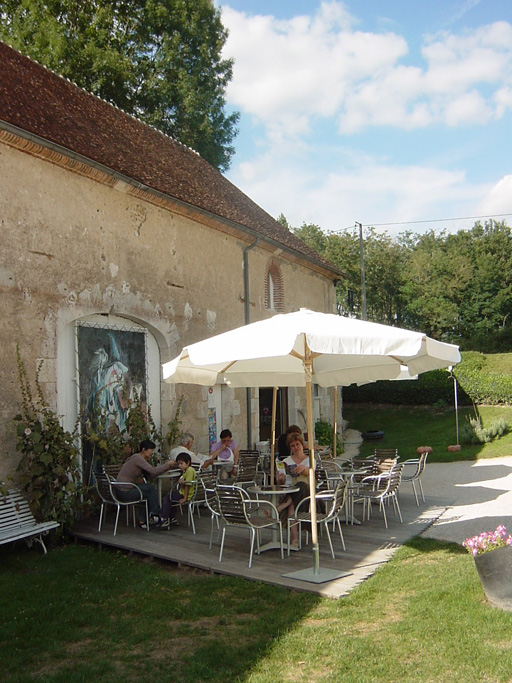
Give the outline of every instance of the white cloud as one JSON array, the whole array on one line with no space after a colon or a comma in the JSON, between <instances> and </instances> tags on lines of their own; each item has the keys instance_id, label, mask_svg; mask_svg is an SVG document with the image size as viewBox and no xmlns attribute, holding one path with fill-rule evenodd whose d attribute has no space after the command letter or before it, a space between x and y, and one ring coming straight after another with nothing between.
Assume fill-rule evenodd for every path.
<instances>
[{"instance_id":1,"label":"white cloud","mask_svg":"<svg viewBox=\"0 0 512 683\"><path fill-rule=\"evenodd\" d=\"M444 116L445 122L448 126L454 127L459 125L472 123L483 124L492 118L493 114L491 107L487 106L485 99L475 91L465 93L449 103L446 108Z\"/></svg>"},{"instance_id":2,"label":"white cloud","mask_svg":"<svg viewBox=\"0 0 512 683\"><path fill-rule=\"evenodd\" d=\"M315 14L281 21L272 16L253 16L222 6L222 20L230 33L224 54L235 58L234 75L228 89L228 103L242 112L242 121L253 123L255 157L239 162L236 156L228 177L274 217L283 212L294 227L310 221L327 230L340 230L360 221L364 223L401 223L459 216L474 216L511 211L508 197L512 195L512 176L504 176L497 185L494 179L509 169L496 170L491 183L481 179L492 176L492 168L469 171L492 139L489 124L480 137L469 126L483 126L504 117L512 108L512 24L501 21L462 33L444 32L423 38L423 44L411 52L405 37L393 32L363 32L341 2L322 2ZM472 227L467 221L382 227L394 236L404 230L455 229ZM467 0L460 11L468 11L478 0ZM497 151L504 158L508 142ZM468 172L459 169L467 163Z\"/></svg>"},{"instance_id":3,"label":"white cloud","mask_svg":"<svg viewBox=\"0 0 512 683\"><path fill-rule=\"evenodd\" d=\"M482 201L479 207L479 212L484 215L512 214L512 175L506 175L498 181Z\"/></svg>"},{"instance_id":4,"label":"white cloud","mask_svg":"<svg viewBox=\"0 0 512 683\"><path fill-rule=\"evenodd\" d=\"M504 116L508 110L512 110L512 87L506 86L496 91L494 98L496 105L496 112L497 118Z\"/></svg>"},{"instance_id":5,"label":"white cloud","mask_svg":"<svg viewBox=\"0 0 512 683\"><path fill-rule=\"evenodd\" d=\"M276 218L282 212L291 224L297 227L304 222L317 224L325 231L334 231L346 228L358 221L375 224L400 222L400 225L381 228L394 235L410 227L415 232L432 228L440 229L438 225L408 226L402 223L429 218L447 218L451 216L446 207L457 204L461 207L472 206L472 216L476 210L476 198L484 196L490 189L486 186L474 185L468 182L463 171L452 172L433 167L424 167L413 165L392 165L367 157L347 168L347 157L338 168L327 172L301 160L292 154L276 155L273 151L233 169L230 176L234 183L244 187L244 191Z\"/></svg>"},{"instance_id":6,"label":"white cloud","mask_svg":"<svg viewBox=\"0 0 512 683\"><path fill-rule=\"evenodd\" d=\"M355 21L340 2L323 2L315 14L280 21L272 16L250 16L223 6L222 19L230 33L225 50L227 56L235 58L234 77L228 89L228 102L264 125L269 139L307 135L318 118L338 118L340 134L349 134L371 126L391 126L412 129L440 123L452 126L486 123L490 118L502 115L504 108L503 86L512 84L512 25L502 21L457 35L446 31L426 39L421 52L424 60L421 64L405 64L409 50L405 39L395 33L366 33L354 29Z\"/></svg>"},{"instance_id":7,"label":"white cloud","mask_svg":"<svg viewBox=\"0 0 512 683\"><path fill-rule=\"evenodd\" d=\"M228 89L229 102L267 125L273 134L280 130L291 136L307 133L315 116L332 117L353 91L353 83L391 67L394 62L408 50L403 38L392 34L379 35L351 31L352 20L340 2L322 3L317 14L312 17L301 16L288 21L279 21L270 16L248 16L225 7L222 13L223 21L230 33L226 47L226 55L235 58L234 77Z\"/></svg>"}]
</instances>

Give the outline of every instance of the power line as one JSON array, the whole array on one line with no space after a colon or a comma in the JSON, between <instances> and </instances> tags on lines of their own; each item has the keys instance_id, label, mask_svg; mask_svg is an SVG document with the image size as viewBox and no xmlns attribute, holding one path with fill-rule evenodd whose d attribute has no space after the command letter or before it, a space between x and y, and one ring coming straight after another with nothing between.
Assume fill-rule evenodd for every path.
<instances>
[{"instance_id":1,"label":"power line","mask_svg":"<svg viewBox=\"0 0 512 683\"><path fill-rule=\"evenodd\" d=\"M376 223L362 224L366 227L379 227L399 225L406 225L426 223L443 222L463 220L475 220L493 218L499 217L512 216L512 213L502 213L504 214L499 214L480 216L469 216L453 218L433 219L409 221L382 223Z\"/></svg>"},{"instance_id":2,"label":"power line","mask_svg":"<svg viewBox=\"0 0 512 683\"><path fill-rule=\"evenodd\" d=\"M512 216L512 213L504 213L502 214L498 214L478 216L461 217L437 219L430 219L410 221L403 221L384 223L372 223L362 224L362 227L382 227L400 225L407 225L442 222L466 220L476 220L494 218ZM357 227L361 224L357 222L354 224L341 229L329 231L329 233L334 234Z\"/></svg>"}]
</instances>

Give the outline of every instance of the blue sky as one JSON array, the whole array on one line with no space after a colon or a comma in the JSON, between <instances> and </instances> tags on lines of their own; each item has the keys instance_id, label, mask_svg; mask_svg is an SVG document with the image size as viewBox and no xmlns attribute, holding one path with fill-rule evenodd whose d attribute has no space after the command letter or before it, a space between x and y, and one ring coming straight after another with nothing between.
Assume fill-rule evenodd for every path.
<instances>
[{"instance_id":1,"label":"blue sky","mask_svg":"<svg viewBox=\"0 0 512 683\"><path fill-rule=\"evenodd\" d=\"M224 55L235 59L233 79L227 91L227 106L241 112L236 152L227 177L275 218L282 212L293 226L314 222L327 232L341 230L360 222L394 236L409 229L415 232L468 229L476 222L468 217L501 215L512 226L512 1L506 0L282 0L216 0L229 33Z\"/></svg>"}]
</instances>

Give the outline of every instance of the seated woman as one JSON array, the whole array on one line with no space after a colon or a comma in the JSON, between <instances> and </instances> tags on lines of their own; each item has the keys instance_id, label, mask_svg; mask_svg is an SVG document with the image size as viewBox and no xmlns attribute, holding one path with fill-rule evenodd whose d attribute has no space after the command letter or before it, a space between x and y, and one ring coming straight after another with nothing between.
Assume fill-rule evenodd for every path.
<instances>
[{"instance_id":1,"label":"seated woman","mask_svg":"<svg viewBox=\"0 0 512 683\"><path fill-rule=\"evenodd\" d=\"M285 432L280 435L277 442L278 454L279 460L283 460L291 455L288 440L291 434L294 433L302 434L302 431L300 427L292 424L287 428Z\"/></svg>"},{"instance_id":2,"label":"seated woman","mask_svg":"<svg viewBox=\"0 0 512 683\"><path fill-rule=\"evenodd\" d=\"M304 454L305 443L301 434L294 432L288 436L288 443L291 453L284 461L286 471L288 476L290 476L292 485L300 489L296 492L286 495L277 507L278 512L285 514L286 518L292 517L299 502L309 495L309 457ZM298 540L297 525L293 525L290 530L292 541L292 546L298 546ZM286 476L281 474L276 475L277 483L284 484L286 480Z\"/></svg>"},{"instance_id":3,"label":"seated woman","mask_svg":"<svg viewBox=\"0 0 512 683\"><path fill-rule=\"evenodd\" d=\"M174 467L174 460L155 467L149 464L148 460L153 454L156 447L155 443L148 439L141 442L139 452L129 456L125 461L118 474L116 481L136 484L142 493L143 498L147 500L149 512L156 526L160 526L162 522L160 514L160 507L157 492L152 484L143 482L143 476L156 477ZM116 489L116 494L120 500L125 501L137 500L140 494L134 487L119 485ZM146 528L145 520L139 515L139 527Z\"/></svg>"}]
</instances>

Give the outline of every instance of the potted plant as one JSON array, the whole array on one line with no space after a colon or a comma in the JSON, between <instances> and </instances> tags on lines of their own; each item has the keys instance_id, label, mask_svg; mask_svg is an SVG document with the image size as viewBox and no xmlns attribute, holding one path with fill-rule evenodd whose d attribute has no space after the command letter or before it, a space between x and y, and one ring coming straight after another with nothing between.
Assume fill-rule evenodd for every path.
<instances>
[{"instance_id":1,"label":"potted plant","mask_svg":"<svg viewBox=\"0 0 512 683\"><path fill-rule=\"evenodd\" d=\"M474 558L476 568L489 603L494 606L506 610L512 610L512 537L503 525L499 525L494 532L484 532L476 536L466 539L462 544Z\"/></svg>"}]
</instances>

